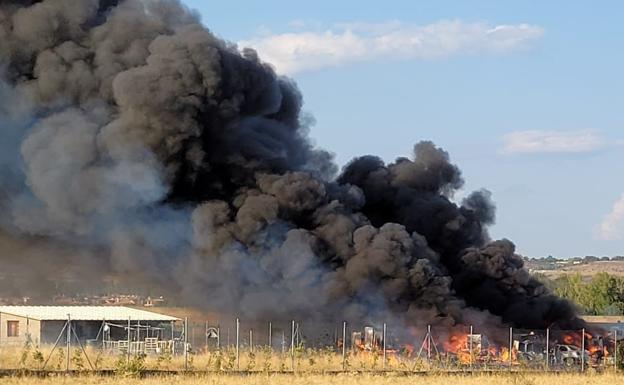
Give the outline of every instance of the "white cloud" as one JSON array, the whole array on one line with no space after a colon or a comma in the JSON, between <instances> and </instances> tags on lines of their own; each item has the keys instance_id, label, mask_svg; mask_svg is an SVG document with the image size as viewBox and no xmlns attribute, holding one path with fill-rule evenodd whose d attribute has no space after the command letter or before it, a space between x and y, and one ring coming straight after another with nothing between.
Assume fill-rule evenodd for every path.
<instances>
[{"instance_id":1,"label":"white cloud","mask_svg":"<svg viewBox=\"0 0 624 385\"><path fill-rule=\"evenodd\" d=\"M552 131L531 130L527 131L520 131L509 133L503 137L503 147L502 152L507 154L528 153L582 153L591 152L602 148L606 145L606 141L594 130L569 131Z\"/></svg>"},{"instance_id":2,"label":"white cloud","mask_svg":"<svg viewBox=\"0 0 624 385\"><path fill-rule=\"evenodd\" d=\"M596 235L598 239L605 240L620 240L624 238L624 193L619 200L614 205L612 211L603 218L603 220L596 230Z\"/></svg>"},{"instance_id":3,"label":"white cloud","mask_svg":"<svg viewBox=\"0 0 624 385\"><path fill-rule=\"evenodd\" d=\"M338 24L330 28L274 34L267 34L237 43L241 48L248 47L256 49L264 60L274 65L279 73L286 74L316 70L383 58L400 59L428 59L463 54L488 53L502 53L530 48L532 43L543 35L544 31L542 27L526 24L504 25L491 25L484 23L467 23L460 21L442 21L422 26L393 21L384 23L350 23ZM308 25L304 22L297 21L292 25L299 28Z\"/></svg>"}]
</instances>

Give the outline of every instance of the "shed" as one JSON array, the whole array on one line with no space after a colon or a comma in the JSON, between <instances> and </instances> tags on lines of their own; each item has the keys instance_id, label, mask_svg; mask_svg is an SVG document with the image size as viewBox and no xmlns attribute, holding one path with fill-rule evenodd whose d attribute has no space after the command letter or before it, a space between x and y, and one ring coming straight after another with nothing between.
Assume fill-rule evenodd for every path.
<instances>
[{"instance_id":1,"label":"shed","mask_svg":"<svg viewBox=\"0 0 624 385\"><path fill-rule=\"evenodd\" d=\"M71 320L72 329L79 340L84 342L102 340L125 340L130 333L132 340L138 341L145 337L150 337L150 330L154 336L158 330L161 335L167 326L173 334L173 325L179 318L143 310L120 306L0 306L0 346L17 345L23 345L28 341L36 345L54 344L69 320Z\"/></svg>"}]
</instances>

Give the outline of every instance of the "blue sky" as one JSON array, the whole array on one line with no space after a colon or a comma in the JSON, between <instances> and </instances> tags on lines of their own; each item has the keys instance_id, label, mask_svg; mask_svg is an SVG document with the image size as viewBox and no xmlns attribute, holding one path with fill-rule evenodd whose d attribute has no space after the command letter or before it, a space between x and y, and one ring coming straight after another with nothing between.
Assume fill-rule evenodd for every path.
<instances>
[{"instance_id":1,"label":"blue sky","mask_svg":"<svg viewBox=\"0 0 624 385\"><path fill-rule=\"evenodd\" d=\"M305 109L317 119L311 135L318 145L333 151L340 165L357 155L373 153L389 161L409 154L415 141L432 140L447 151L464 172L467 190L489 188L498 206L497 223L491 228L492 237L513 239L521 253L532 256L624 255L624 66L624 1L541 1L439 0L411 1L387 0L382 2L321 0L301 2L276 0L215 2L184 0L187 5L199 11L206 26L224 39L257 49L263 59L273 62L278 72L295 78L305 97Z\"/></svg>"}]
</instances>

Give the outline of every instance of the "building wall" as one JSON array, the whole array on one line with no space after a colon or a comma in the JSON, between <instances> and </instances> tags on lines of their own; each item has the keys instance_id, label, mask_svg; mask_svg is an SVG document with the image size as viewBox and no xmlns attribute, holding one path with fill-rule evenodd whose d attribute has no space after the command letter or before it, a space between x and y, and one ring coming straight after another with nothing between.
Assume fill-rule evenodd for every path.
<instances>
[{"instance_id":1,"label":"building wall","mask_svg":"<svg viewBox=\"0 0 624 385\"><path fill-rule=\"evenodd\" d=\"M29 339L34 346L50 345L54 344L67 321L59 321L47 320L41 321L5 313L0 313L0 347L12 346L22 347ZM102 340L102 334L99 333L102 326L102 321L72 321L72 327L83 345L90 340ZM127 320L112 321L108 320L109 324L116 325L110 328L109 339L114 341L127 339L128 332L126 327ZM152 328L156 328L165 326L169 327L170 323L157 321L143 321L139 324L144 328L148 325ZM132 322L131 340L135 341L140 338L142 342L146 336L146 330L142 329L141 334L137 335L135 330L137 322ZM8 336L9 328L9 322L19 322L18 335L10 337ZM170 338L171 333L170 329L160 332L162 338L166 340ZM72 343L75 343L74 336L72 336Z\"/></svg>"},{"instance_id":2,"label":"building wall","mask_svg":"<svg viewBox=\"0 0 624 385\"><path fill-rule=\"evenodd\" d=\"M34 345L38 346L40 342L40 321L12 315L5 313L0 313L0 346L23 346L29 338ZM18 335L14 337L8 337L8 325L9 321L15 321L19 322Z\"/></svg>"},{"instance_id":3,"label":"building wall","mask_svg":"<svg viewBox=\"0 0 624 385\"><path fill-rule=\"evenodd\" d=\"M54 345L58 338L61 332L65 326L67 321L45 321L41 321L40 336L40 340L42 345ZM64 334L60 340L61 344L65 344L66 338L66 328Z\"/></svg>"},{"instance_id":4,"label":"building wall","mask_svg":"<svg viewBox=\"0 0 624 385\"><path fill-rule=\"evenodd\" d=\"M101 338L100 329L102 325L102 321L73 321L71 322L74 335L71 336L73 344L77 335L82 344L86 344L87 341L92 339ZM53 345L58 338L61 332L66 325L66 321L41 321L40 335L41 345ZM61 341L65 341L65 337L66 329L65 330Z\"/></svg>"},{"instance_id":5,"label":"building wall","mask_svg":"<svg viewBox=\"0 0 624 385\"><path fill-rule=\"evenodd\" d=\"M596 328L605 330L610 332L614 332L614 330L617 330L618 336L618 340L624 337L624 323L620 322L616 323L590 323L591 326Z\"/></svg>"}]
</instances>

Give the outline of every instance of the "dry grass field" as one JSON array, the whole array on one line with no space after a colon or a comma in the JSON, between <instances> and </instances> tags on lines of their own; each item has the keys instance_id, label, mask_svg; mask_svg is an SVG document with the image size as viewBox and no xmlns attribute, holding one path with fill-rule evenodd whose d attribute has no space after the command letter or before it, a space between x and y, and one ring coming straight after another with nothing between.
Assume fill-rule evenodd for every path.
<instances>
[{"instance_id":1,"label":"dry grass field","mask_svg":"<svg viewBox=\"0 0 624 385\"><path fill-rule=\"evenodd\" d=\"M624 383L624 376L611 374L600 375L558 374L520 374L498 375L468 375L462 376L454 375L407 376L385 375L353 375L349 374L331 375L264 375L260 374L244 376L237 375L217 374L218 375L187 377L189 376L159 377L141 379L110 377L59 377L42 379L34 378L8 378L0 379L0 384L13 385L132 385L136 384L145 385L193 385L197 384L218 385L386 385L443 385L452 384L479 385L496 385L500 384L509 385L584 385L588 384L599 385L607 384L612 385Z\"/></svg>"},{"instance_id":2,"label":"dry grass field","mask_svg":"<svg viewBox=\"0 0 624 385\"><path fill-rule=\"evenodd\" d=\"M346 371L373 372L384 371L409 372L419 372L427 370L459 370L467 368L467 364L462 364L457 361L443 360L427 362L425 358L420 359L414 356L388 354L384 368L382 353L378 351L354 354L348 351L343 367L342 356L333 349L311 349L297 348L293 359L288 350L284 354L260 346L252 352L242 349L237 363L235 348L189 355L186 369L190 371L223 373L234 372L255 372L262 373L289 372L293 370L300 373L322 373ZM87 357L78 348L72 348L70 355L70 369L79 371L100 370L131 371L180 371L185 370L184 356L161 355L138 357L134 356L128 361L125 355L104 354L98 349L87 349ZM64 347L51 353L50 348L38 349L34 347L27 348L8 348L0 349L0 369L14 369L64 371L66 367L67 357ZM482 364L484 369L506 368L506 363ZM516 370L521 368L515 364Z\"/></svg>"},{"instance_id":3,"label":"dry grass field","mask_svg":"<svg viewBox=\"0 0 624 385\"><path fill-rule=\"evenodd\" d=\"M602 374L591 368L585 373L554 373L522 372L523 368L517 365L510 374L505 368L488 367L480 369L500 370L497 374L490 373L444 373L445 370L467 369L454 366L434 367L428 368L426 362L410 359L389 358L386 367L387 372L382 372L381 356L362 354L348 357L348 372L340 373L342 362L341 356L330 350L297 350L295 361L296 373L278 373L282 371L289 372L293 363L290 356L266 350L259 350L252 354L243 351L240 358L240 373L236 368L233 350L218 353L194 355L191 359L189 368L193 373L158 376L148 370L170 370L181 371L185 366L181 357L146 357L137 362L135 358L128 363L124 357L98 354L97 350L88 352L98 369L109 369L108 376L97 376L89 373L89 367L84 356L72 354L70 360L74 375L68 377L64 372L66 355L53 354L46 369L56 371L44 378L34 377L10 377L0 378L0 384L31 385L181 385L203 384L214 385L317 385L441 385L446 384L487 385L501 384L518 385L570 385L585 384L600 385L605 384L612 385L624 383L624 369L618 374L613 373L613 368L604 368ZM49 351L39 351L35 349L1 349L0 354L0 369L41 369L41 360L48 357ZM429 373L422 373L429 368Z\"/></svg>"},{"instance_id":4,"label":"dry grass field","mask_svg":"<svg viewBox=\"0 0 624 385\"><path fill-rule=\"evenodd\" d=\"M260 347L253 352L242 350L237 363L235 348L203 354L189 354L187 369L199 371L230 372L234 371L259 372L291 371L294 366L298 372L320 372L339 371L343 369L342 357L331 349L322 350L310 349L296 349L294 361L288 352L283 354ZM140 358L134 357L128 362L125 355L102 354L99 350L88 349L86 357L79 349L73 348L70 354L70 369L75 370L88 370L92 367L97 370L132 370L136 369L153 370L184 370L185 364L183 356L159 355ZM50 348L39 350L32 347L27 349L22 348L0 349L0 369L58 370L63 371L66 367L67 358L64 347L51 354ZM381 353L377 352L373 354L348 354L345 363L348 370L368 371L382 370L383 366ZM411 371L424 369L424 361L411 358L388 356L386 370ZM47 364L44 369L45 360Z\"/></svg>"}]
</instances>

